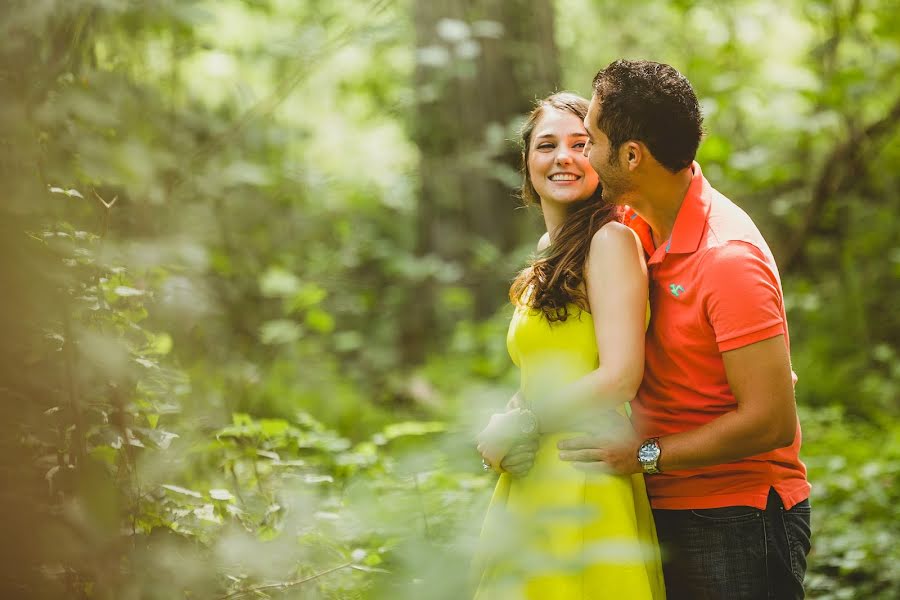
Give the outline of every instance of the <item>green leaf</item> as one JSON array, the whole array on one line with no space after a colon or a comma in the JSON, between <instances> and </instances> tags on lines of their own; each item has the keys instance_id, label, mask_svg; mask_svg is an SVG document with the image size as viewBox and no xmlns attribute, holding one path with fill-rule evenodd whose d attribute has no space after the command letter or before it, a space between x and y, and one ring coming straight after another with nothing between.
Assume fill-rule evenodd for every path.
<instances>
[{"instance_id":1,"label":"green leaf","mask_svg":"<svg viewBox=\"0 0 900 600\"><path fill-rule=\"evenodd\" d=\"M147 368L159 368L159 365L155 361L145 358L139 357L134 359L137 363Z\"/></svg>"},{"instance_id":2,"label":"green leaf","mask_svg":"<svg viewBox=\"0 0 900 600\"><path fill-rule=\"evenodd\" d=\"M334 483L334 478L328 475L308 474L303 477L304 482L313 484L318 483Z\"/></svg>"},{"instance_id":3,"label":"green leaf","mask_svg":"<svg viewBox=\"0 0 900 600\"><path fill-rule=\"evenodd\" d=\"M166 355L170 353L173 347L173 341L171 336L167 333L163 332L151 336L151 341L148 347L144 352L148 354L161 355Z\"/></svg>"},{"instance_id":4,"label":"green leaf","mask_svg":"<svg viewBox=\"0 0 900 600\"><path fill-rule=\"evenodd\" d=\"M234 496L226 489L209 489L209 496L215 500L224 501L230 501L234 500Z\"/></svg>"},{"instance_id":5,"label":"green leaf","mask_svg":"<svg viewBox=\"0 0 900 600\"><path fill-rule=\"evenodd\" d=\"M364 343L364 339L361 333L354 331L343 331L336 334L332 337L335 350L342 352L347 352L356 350L362 347Z\"/></svg>"},{"instance_id":6,"label":"green leaf","mask_svg":"<svg viewBox=\"0 0 900 600\"><path fill-rule=\"evenodd\" d=\"M146 434L158 448L163 450L168 449L174 439L179 437L177 434L163 430L153 429L145 430L141 432Z\"/></svg>"},{"instance_id":7,"label":"green leaf","mask_svg":"<svg viewBox=\"0 0 900 600\"><path fill-rule=\"evenodd\" d=\"M71 197L77 197L83 199L83 195L79 191L75 189L65 189L57 187L49 187L49 191L52 193L62 194Z\"/></svg>"},{"instance_id":8,"label":"green leaf","mask_svg":"<svg viewBox=\"0 0 900 600\"><path fill-rule=\"evenodd\" d=\"M329 333L334 330L335 323L334 319L330 314L319 308L312 308L306 315L305 322L311 329L320 333Z\"/></svg>"},{"instance_id":9,"label":"green leaf","mask_svg":"<svg viewBox=\"0 0 900 600\"><path fill-rule=\"evenodd\" d=\"M400 437L407 436L417 436L446 431L446 423L435 421L408 421L389 425L383 430L384 440L387 442Z\"/></svg>"},{"instance_id":10,"label":"green leaf","mask_svg":"<svg viewBox=\"0 0 900 600\"><path fill-rule=\"evenodd\" d=\"M295 322L287 319L276 319L263 324L260 330L260 339L263 344L272 345L293 343L299 339L303 333L301 326Z\"/></svg>"},{"instance_id":11,"label":"green leaf","mask_svg":"<svg viewBox=\"0 0 900 600\"><path fill-rule=\"evenodd\" d=\"M200 499L202 499L203 495L199 493L176 485L168 484L162 484L161 487L170 491L180 494Z\"/></svg>"},{"instance_id":12,"label":"green leaf","mask_svg":"<svg viewBox=\"0 0 900 600\"><path fill-rule=\"evenodd\" d=\"M110 466L115 466L118 456L117 450L108 445L100 445L102 446L97 446L91 449L89 453L91 457Z\"/></svg>"},{"instance_id":13,"label":"green leaf","mask_svg":"<svg viewBox=\"0 0 900 600\"><path fill-rule=\"evenodd\" d=\"M268 438L284 435L291 427L288 421L281 419L262 419L258 421L262 435Z\"/></svg>"},{"instance_id":14,"label":"green leaf","mask_svg":"<svg viewBox=\"0 0 900 600\"><path fill-rule=\"evenodd\" d=\"M201 520L219 524L223 521L216 513L214 505L210 504L204 504L204 505L192 511L195 516Z\"/></svg>"},{"instance_id":15,"label":"green leaf","mask_svg":"<svg viewBox=\"0 0 900 600\"><path fill-rule=\"evenodd\" d=\"M305 283L290 300L288 307L290 313L301 311L319 304L327 297L327 293L325 289L313 283Z\"/></svg>"},{"instance_id":16,"label":"green leaf","mask_svg":"<svg viewBox=\"0 0 900 600\"><path fill-rule=\"evenodd\" d=\"M145 294L145 291L131 287L127 286L117 286L113 291L117 296L124 297L130 297L141 296Z\"/></svg>"},{"instance_id":17,"label":"green leaf","mask_svg":"<svg viewBox=\"0 0 900 600\"><path fill-rule=\"evenodd\" d=\"M301 287L301 282L295 275L280 267L270 267L260 278L259 282L261 293L266 297L290 297L299 291Z\"/></svg>"},{"instance_id":18,"label":"green leaf","mask_svg":"<svg viewBox=\"0 0 900 600\"><path fill-rule=\"evenodd\" d=\"M349 566L351 569L364 572L389 574L391 572L382 568L378 568L365 565L355 564Z\"/></svg>"},{"instance_id":19,"label":"green leaf","mask_svg":"<svg viewBox=\"0 0 900 600\"><path fill-rule=\"evenodd\" d=\"M251 416L246 413L237 412L232 414L232 421L234 425L239 426L253 425L253 420Z\"/></svg>"}]
</instances>

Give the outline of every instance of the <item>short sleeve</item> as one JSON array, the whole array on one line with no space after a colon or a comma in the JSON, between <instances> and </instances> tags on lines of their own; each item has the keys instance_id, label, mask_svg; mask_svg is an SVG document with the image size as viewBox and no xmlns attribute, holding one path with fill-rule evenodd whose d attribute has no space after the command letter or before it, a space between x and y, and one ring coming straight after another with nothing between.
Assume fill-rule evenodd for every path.
<instances>
[{"instance_id":1,"label":"short sleeve","mask_svg":"<svg viewBox=\"0 0 900 600\"><path fill-rule=\"evenodd\" d=\"M786 333L784 318L782 292L777 272L771 260L755 245L741 241L730 241L723 245L710 249L704 257L701 267L704 294L703 305L706 317L714 332L719 351L726 352Z\"/></svg>"}]
</instances>

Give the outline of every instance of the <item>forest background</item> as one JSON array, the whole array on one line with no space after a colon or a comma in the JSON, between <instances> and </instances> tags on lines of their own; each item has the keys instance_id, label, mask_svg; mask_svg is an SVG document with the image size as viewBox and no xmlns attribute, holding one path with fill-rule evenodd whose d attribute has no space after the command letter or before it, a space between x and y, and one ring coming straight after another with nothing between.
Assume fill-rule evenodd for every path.
<instances>
[{"instance_id":1,"label":"forest background","mask_svg":"<svg viewBox=\"0 0 900 600\"><path fill-rule=\"evenodd\" d=\"M814 541L806 584L811 598L899 598L900 322L900 10L895 0L690 0L629 3L595 0L8 0L0 5L0 302L0 392L3 543L0 558L0 598L458 598L494 476L482 473L471 439L475 426L515 390L518 378L505 352L508 282L529 256L540 232L538 214L516 208L520 176L516 129L535 99L561 88L589 95L593 73L619 56L669 62L689 77L701 98L708 132L698 154L708 179L754 217L776 253L784 282L804 439L802 455L813 483Z\"/></svg>"}]
</instances>

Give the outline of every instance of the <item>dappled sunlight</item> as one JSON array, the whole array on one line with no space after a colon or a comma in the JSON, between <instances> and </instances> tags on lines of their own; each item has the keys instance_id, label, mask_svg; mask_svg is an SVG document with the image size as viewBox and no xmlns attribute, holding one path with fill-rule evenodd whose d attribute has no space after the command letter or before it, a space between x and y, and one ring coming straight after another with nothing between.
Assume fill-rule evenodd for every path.
<instances>
[{"instance_id":1,"label":"dappled sunlight","mask_svg":"<svg viewBox=\"0 0 900 600\"><path fill-rule=\"evenodd\" d=\"M620 515L598 500L577 506L560 500L576 482L630 489L631 479L581 471L558 458L555 442L584 432L614 443L633 434L625 408L605 399L572 417L570 426L542 438L537 460L555 467L517 480L539 505L490 505L500 475L484 470L474 439L521 386L536 409L596 364L574 364L566 347L545 347L523 382L507 351L508 284L533 252L541 232L536 211L517 210L521 175L515 131L534 99L559 88L588 93L595 70L622 54L672 62L694 82L707 118L699 156L706 174L753 217L772 243L784 283L805 461L812 485L814 541L806 583L809 596L824 600L897 598L898 412L900 357L898 214L900 14L888 0L848 3L759 0L730 7L711 1L625 4L588 0L493 3L430 2L273 0L42 1L4 3L0 11L0 282L0 406L5 432L0 450L5 544L0 569L0 598L139 600L269 598L430 600L471 598L486 565L493 569L496 598L515 597L528 581L597 569L614 574L652 560L656 547L617 533L573 550L541 545L549 531L578 533Z\"/></svg>"}]
</instances>

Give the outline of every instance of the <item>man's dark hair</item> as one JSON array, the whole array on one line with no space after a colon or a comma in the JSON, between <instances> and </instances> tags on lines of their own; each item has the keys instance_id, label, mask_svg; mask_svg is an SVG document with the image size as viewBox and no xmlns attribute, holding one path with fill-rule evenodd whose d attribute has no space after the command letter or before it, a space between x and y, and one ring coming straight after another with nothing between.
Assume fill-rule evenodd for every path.
<instances>
[{"instance_id":1,"label":"man's dark hair","mask_svg":"<svg viewBox=\"0 0 900 600\"><path fill-rule=\"evenodd\" d=\"M610 161L614 162L619 146L629 140L636 140L644 143L658 162L673 173L689 166L694 159L703 133L701 110L697 98L689 81L678 71L669 65L647 61L632 61L620 59L598 72L593 81L593 91L600 103L601 111L598 127L609 138L611 147Z\"/></svg>"}]
</instances>

